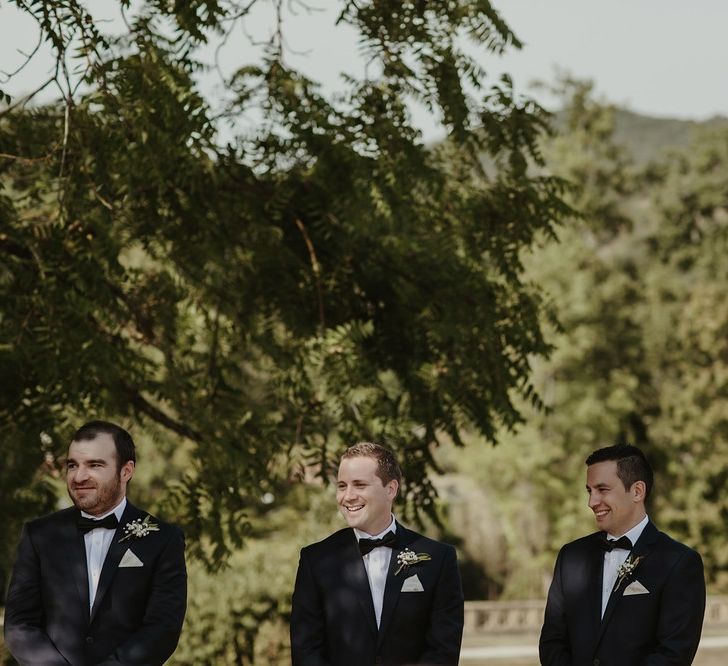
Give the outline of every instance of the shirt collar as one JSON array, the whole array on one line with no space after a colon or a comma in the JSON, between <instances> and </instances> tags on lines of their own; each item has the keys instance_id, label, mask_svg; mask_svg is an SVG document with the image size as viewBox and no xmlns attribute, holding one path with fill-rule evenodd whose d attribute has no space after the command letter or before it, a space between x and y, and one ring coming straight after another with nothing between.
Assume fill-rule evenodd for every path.
<instances>
[{"instance_id":1,"label":"shirt collar","mask_svg":"<svg viewBox=\"0 0 728 666\"><path fill-rule=\"evenodd\" d=\"M391 531L396 533L396 521L393 515L389 526L383 531L376 535L371 535L367 533L356 528L353 529L357 539L373 539L382 538L387 532Z\"/></svg>"},{"instance_id":2,"label":"shirt collar","mask_svg":"<svg viewBox=\"0 0 728 666\"><path fill-rule=\"evenodd\" d=\"M630 540L633 545L637 542L643 531L649 521L649 517L646 514L645 517L636 525L626 532L623 536L627 536ZM609 533L609 539L615 538L614 539L618 538Z\"/></svg>"},{"instance_id":3,"label":"shirt collar","mask_svg":"<svg viewBox=\"0 0 728 666\"><path fill-rule=\"evenodd\" d=\"M95 516L82 511L80 512L83 517L95 520L100 520L104 518L113 513L116 517L119 522L121 522L121 518L126 507L127 501L126 497L123 497L121 501L111 510L99 516Z\"/></svg>"}]
</instances>

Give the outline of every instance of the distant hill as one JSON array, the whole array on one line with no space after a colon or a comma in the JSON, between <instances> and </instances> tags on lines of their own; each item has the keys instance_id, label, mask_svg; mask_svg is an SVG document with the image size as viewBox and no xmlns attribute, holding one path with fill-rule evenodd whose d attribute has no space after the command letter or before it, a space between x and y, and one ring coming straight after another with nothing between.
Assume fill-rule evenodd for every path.
<instances>
[{"instance_id":1,"label":"distant hill","mask_svg":"<svg viewBox=\"0 0 728 666\"><path fill-rule=\"evenodd\" d=\"M644 163L662 157L668 151L672 149L683 149L689 147L694 137L696 130L724 127L728 127L728 118L719 116L705 121L682 120L670 118L661 118L645 116L626 110L618 110L615 119L615 140L628 148L637 162Z\"/></svg>"},{"instance_id":2,"label":"distant hill","mask_svg":"<svg viewBox=\"0 0 728 666\"><path fill-rule=\"evenodd\" d=\"M615 142L625 146L639 165L662 157L671 150L688 148L692 143L696 130L723 127L728 127L728 117L718 116L705 121L683 120L672 118L663 118L647 116L623 109L617 109L615 116ZM560 123L560 112L555 114L557 129Z\"/></svg>"}]
</instances>

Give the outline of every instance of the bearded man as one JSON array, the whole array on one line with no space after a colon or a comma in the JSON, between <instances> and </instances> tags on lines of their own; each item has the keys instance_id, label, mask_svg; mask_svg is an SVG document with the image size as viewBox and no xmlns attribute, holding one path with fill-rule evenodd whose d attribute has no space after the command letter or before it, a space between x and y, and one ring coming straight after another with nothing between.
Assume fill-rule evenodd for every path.
<instances>
[{"instance_id":1,"label":"bearded man","mask_svg":"<svg viewBox=\"0 0 728 666\"><path fill-rule=\"evenodd\" d=\"M94 420L82 426L73 436L67 455L67 489L74 506L27 523L23 529L6 601L4 624L5 644L21 666L162 665L176 649L186 609L186 575L183 532L132 505L126 498L127 486L135 472L135 445L128 432L116 424Z\"/></svg>"}]
</instances>

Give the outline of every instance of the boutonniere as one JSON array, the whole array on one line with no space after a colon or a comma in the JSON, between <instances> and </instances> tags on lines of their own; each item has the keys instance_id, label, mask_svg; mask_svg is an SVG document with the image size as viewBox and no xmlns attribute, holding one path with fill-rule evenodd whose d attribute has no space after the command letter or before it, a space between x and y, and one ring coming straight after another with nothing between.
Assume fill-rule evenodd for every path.
<instances>
[{"instance_id":1,"label":"boutonniere","mask_svg":"<svg viewBox=\"0 0 728 666\"><path fill-rule=\"evenodd\" d=\"M644 558L646 556L642 555L635 557L631 553L622 565L619 566L617 570L617 578L615 584L615 589L618 589L623 582L634 573L637 567Z\"/></svg>"},{"instance_id":2,"label":"boutonniere","mask_svg":"<svg viewBox=\"0 0 728 666\"><path fill-rule=\"evenodd\" d=\"M402 570L407 570L412 565L425 561L431 560L430 554L424 553L416 553L405 547L405 550L398 554L397 559L398 568L393 575L397 576Z\"/></svg>"},{"instance_id":3,"label":"boutonniere","mask_svg":"<svg viewBox=\"0 0 728 666\"><path fill-rule=\"evenodd\" d=\"M147 536L150 532L159 531L159 527L158 524L151 522L151 516L148 514L143 520L139 518L127 523L123 528L124 534L119 540L119 543L128 540L141 538Z\"/></svg>"}]
</instances>

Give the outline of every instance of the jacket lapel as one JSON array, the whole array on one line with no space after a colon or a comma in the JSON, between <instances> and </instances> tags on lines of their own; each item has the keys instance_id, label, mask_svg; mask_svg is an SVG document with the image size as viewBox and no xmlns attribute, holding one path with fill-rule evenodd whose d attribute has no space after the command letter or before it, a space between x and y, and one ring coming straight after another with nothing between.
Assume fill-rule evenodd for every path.
<instances>
[{"instance_id":1,"label":"jacket lapel","mask_svg":"<svg viewBox=\"0 0 728 666\"><path fill-rule=\"evenodd\" d=\"M343 545L342 553L343 567L343 573L346 585L354 590L367 624L374 636L377 632L376 619L370 586L363 559L359 550L358 541L352 529L345 533L346 541Z\"/></svg>"},{"instance_id":2,"label":"jacket lapel","mask_svg":"<svg viewBox=\"0 0 728 666\"><path fill-rule=\"evenodd\" d=\"M599 544L599 533L596 533L596 537L593 542L593 547L594 553L590 558L589 587L590 591L589 598L589 613L593 621L594 635L598 635L599 629L602 622L602 595L604 564L604 551Z\"/></svg>"},{"instance_id":3,"label":"jacket lapel","mask_svg":"<svg viewBox=\"0 0 728 666\"><path fill-rule=\"evenodd\" d=\"M70 573L81 604L86 622L89 620L89 590L88 571L84 537L78 530L76 523L81 514L77 509L69 513L69 524L64 526L63 533L65 544L59 544L59 550L65 553Z\"/></svg>"},{"instance_id":4,"label":"jacket lapel","mask_svg":"<svg viewBox=\"0 0 728 666\"><path fill-rule=\"evenodd\" d=\"M623 595L624 589L637 574L642 563L641 561L635 572L630 576L623 580L619 586L616 585L612 591L600 626L599 634L597 640L598 645L611 618L617 606ZM632 550L630 555L633 559L639 557L646 557L649 553L657 540L659 536L659 532L652 522L648 522Z\"/></svg>"},{"instance_id":5,"label":"jacket lapel","mask_svg":"<svg viewBox=\"0 0 728 666\"><path fill-rule=\"evenodd\" d=\"M115 533L103 564L93 605L90 616L90 622L94 622L93 621L102 601L110 586L117 571L120 562L124 554L129 547L131 542L127 541L120 543L123 533L123 526L129 522L138 518L141 518L147 514L134 507L127 499L127 505L122 516L119 526Z\"/></svg>"},{"instance_id":6,"label":"jacket lapel","mask_svg":"<svg viewBox=\"0 0 728 666\"><path fill-rule=\"evenodd\" d=\"M402 585L407 577L402 571L398 576L394 575L399 567L397 560L399 554L418 536L397 523L395 532L396 540L395 545L392 549L383 599L382 613L378 635L378 647L381 646L400 597Z\"/></svg>"}]
</instances>

